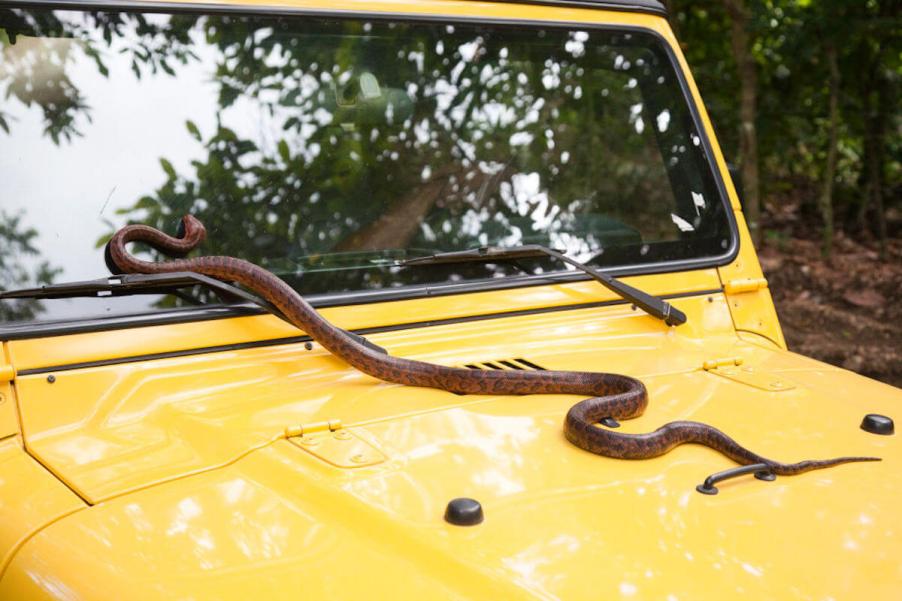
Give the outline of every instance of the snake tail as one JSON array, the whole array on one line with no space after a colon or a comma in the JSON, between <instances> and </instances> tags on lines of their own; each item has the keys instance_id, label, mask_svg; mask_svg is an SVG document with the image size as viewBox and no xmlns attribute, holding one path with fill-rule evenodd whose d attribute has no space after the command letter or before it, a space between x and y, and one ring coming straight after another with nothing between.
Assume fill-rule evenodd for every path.
<instances>
[{"instance_id":1,"label":"snake tail","mask_svg":"<svg viewBox=\"0 0 902 601\"><path fill-rule=\"evenodd\" d=\"M767 464L772 472L778 475L793 475L852 462L881 461L875 457L843 457L821 460L807 460L796 463L780 463L752 452L718 429L703 423L691 421L675 421L664 425L653 432L645 434L624 434L599 427L595 424L604 417L627 417L612 414L612 409L603 397L583 400L571 408L565 420L565 434L569 440L578 446L595 453L626 459L648 458L664 454L681 444L699 444L716 450L742 465L761 463Z\"/></svg>"}]
</instances>

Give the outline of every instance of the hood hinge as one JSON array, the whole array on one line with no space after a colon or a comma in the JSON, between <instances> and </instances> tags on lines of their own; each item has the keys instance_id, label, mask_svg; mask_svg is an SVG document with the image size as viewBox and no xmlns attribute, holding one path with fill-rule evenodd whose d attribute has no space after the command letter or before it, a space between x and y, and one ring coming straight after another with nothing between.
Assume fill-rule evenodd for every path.
<instances>
[{"instance_id":1,"label":"hood hinge","mask_svg":"<svg viewBox=\"0 0 902 601\"><path fill-rule=\"evenodd\" d=\"M336 467L343 468L355 468L369 466L384 462L388 457L371 442L359 435L364 432L361 428L345 429L340 419L327 420L285 428L285 436L289 441L310 454Z\"/></svg>"},{"instance_id":2,"label":"hood hinge","mask_svg":"<svg viewBox=\"0 0 902 601\"><path fill-rule=\"evenodd\" d=\"M341 420L336 419L320 422L316 422L294 426L285 427L285 438L300 437L319 432L333 432L339 430L343 427Z\"/></svg>"}]
</instances>

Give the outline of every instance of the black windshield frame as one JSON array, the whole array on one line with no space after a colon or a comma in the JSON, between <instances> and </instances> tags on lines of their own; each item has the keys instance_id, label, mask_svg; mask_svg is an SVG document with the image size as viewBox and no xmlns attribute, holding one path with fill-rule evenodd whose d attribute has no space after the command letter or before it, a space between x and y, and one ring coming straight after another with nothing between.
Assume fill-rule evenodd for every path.
<instances>
[{"instance_id":1,"label":"black windshield frame","mask_svg":"<svg viewBox=\"0 0 902 601\"><path fill-rule=\"evenodd\" d=\"M715 256L640 264L631 264L605 268L605 272L618 277L649 274L682 272L721 266L732 262L738 254L740 242L738 226L721 171L718 167L710 137L692 93L685 73L668 39L655 30L645 27L593 22L520 19L505 19L384 12L354 12L303 8L134 2L89 3L69 0L55 1L32 0L5 4L3 8L30 8L138 13L213 15L314 17L341 19L359 19L429 23L454 23L519 28L578 29L619 33L636 33L653 37L666 56L698 135L705 166L709 170L728 225L729 243L725 252ZM574 271L563 270L549 273L444 283L431 285L414 285L395 288L312 295L306 298L315 306L325 307L353 305L555 284L589 280L586 275ZM168 323L205 320L213 317L211 310L220 318L233 311L235 315L247 315L248 307L209 306L167 310L164 321ZM59 333L62 324L71 323L76 329L79 322L94 323L93 329L116 329L122 325L107 328L93 317L51 321L19 322L0 325L0 338L14 330L21 336L23 326L29 326L37 337L45 329ZM118 315L126 322L138 321L144 326L151 322L157 310Z\"/></svg>"}]
</instances>

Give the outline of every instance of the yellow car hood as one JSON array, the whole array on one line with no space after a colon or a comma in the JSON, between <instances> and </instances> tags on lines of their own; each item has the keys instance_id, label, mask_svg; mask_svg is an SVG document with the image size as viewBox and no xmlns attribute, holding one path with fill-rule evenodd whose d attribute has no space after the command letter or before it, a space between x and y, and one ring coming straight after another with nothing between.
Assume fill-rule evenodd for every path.
<instances>
[{"instance_id":1,"label":"yellow car hood","mask_svg":"<svg viewBox=\"0 0 902 601\"><path fill-rule=\"evenodd\" d=\"M865 413L898 414L899 390L736 335L725 311L700 299L683 302L697 325L670 331L625 308L602 312L590 309L386 333L372 338L396 354L453 365L521 359L549 369L608 370L639 376L650 390L650 407L643 417L623 423L623 432L648 432L673 419L709 422L760 454L783 461L851 455L879 455L883 462L851 464L765 483L748 476L722 482L718 496L701 495L694 489L708 475L734 465L707 447L683 446L656 460L628 461L599 457L571 446L560 428L566 411L579 398L563 395L508 397L466 396L375 382L321 351L294 344L94 367L58 373L53 385L41 374L18 380L28 450L93 505L51 525L26 544L11 565L3 586L36 591L43 578L54 578L88 597L197 598L582 598L716 599L745 595L755 598L891 598L902 585L902 522L897 501L902 490L898 437L869 434L858 428ZM486 521L471 527L452 526L442 519L448 501L468 496L481 502Z\"/></svg>"}]
</instances>

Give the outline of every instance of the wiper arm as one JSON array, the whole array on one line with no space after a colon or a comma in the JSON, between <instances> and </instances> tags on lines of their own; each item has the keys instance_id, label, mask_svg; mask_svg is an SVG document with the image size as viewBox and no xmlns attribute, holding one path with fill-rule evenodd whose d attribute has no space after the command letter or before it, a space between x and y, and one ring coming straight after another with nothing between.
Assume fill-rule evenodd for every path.
<instances>
[{"instance_id":1,"label":"wiper arm","mask_svg":"<svg viewBox=\"0 0 902 601\"><path fill-rule=\"evenodd\" d=\"M568 257L559 251L539 245L530 244L516 247L483 247L460 251L453 251L401 261L397 264L404 266L409 266L472 262L486 262L496 260L510 260L522 258L552 257L572 266L588 275L625 300L629 301L649 314L663 321L668 325L675 326L685 323L687 319L685 314L662 299L644 292L626 284L609 275L578 261Z\"/></svg>"},{"instance_id":2,"label":"wiper arm","mask_svg":"<svg viewBox=\"0 0 902 601\"><path fill-rule=\"evenodd\" d=\"M173 272L157 274L123 274L92 280L46 285L40 287L4 292L0 292L0 300L20 298L47 299L85 297L103 297L122 296L182 288L198 285L208 288L222 298L237 298L255 305L289 323L292 323L279 309L267 301L242 289L222 281L194 272ZM383 348L355 333L343 330L350 336L365 346L383 353L388 353Z\"/></svg>"}]
</instances>

